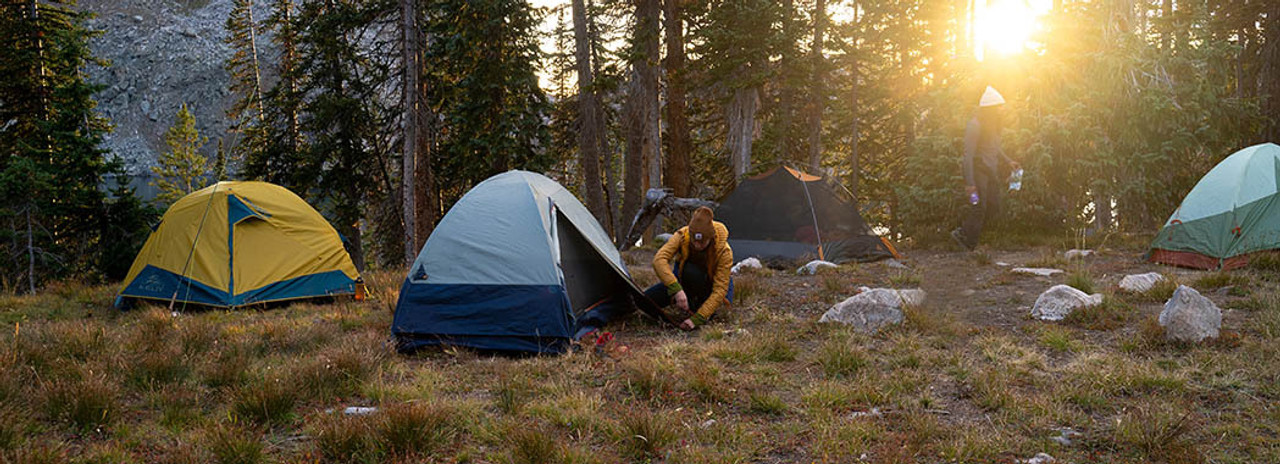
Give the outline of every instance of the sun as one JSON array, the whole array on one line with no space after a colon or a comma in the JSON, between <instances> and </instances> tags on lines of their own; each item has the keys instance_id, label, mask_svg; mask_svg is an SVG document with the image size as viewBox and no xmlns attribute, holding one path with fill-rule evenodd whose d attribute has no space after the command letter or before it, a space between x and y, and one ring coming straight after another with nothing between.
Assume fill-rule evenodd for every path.
<instances>
[{"instance_id":1,"label":"sun","mask_svg":"<svg viewBox=\"0 0 1280 464\"><path fill-rule=\"evenodd\" d=\"M1033 34L1041 28L1039 18L1050 10L1052 0L996 0L984 6L982 1L976 1L975 22L975 55L980 62L988 52L1006 56L1015 54L1025 50L1038 48L1040 44L1032 40Z\"/></svg>"}]
</instances>

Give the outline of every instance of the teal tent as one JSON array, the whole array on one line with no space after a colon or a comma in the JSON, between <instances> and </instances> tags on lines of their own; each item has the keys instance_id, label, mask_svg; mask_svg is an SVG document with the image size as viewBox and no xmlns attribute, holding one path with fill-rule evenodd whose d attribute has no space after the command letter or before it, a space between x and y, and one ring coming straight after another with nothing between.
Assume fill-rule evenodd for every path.
<instances>
[{"instance_id":1,"label":"teal tent","mask_svg":"<svg viewBox=\"0 0 1280 464\"><path fill-rule=\"evenodd\" d=\"M1280 147L1272 142L1247 147L1229 156L1212 169L1197 183L1161 229L1151 246L1149 259L1153 262L1204 269L1231 269L1246 265L1250 253L1280 248Z\"/></svg>"}]
</instances>

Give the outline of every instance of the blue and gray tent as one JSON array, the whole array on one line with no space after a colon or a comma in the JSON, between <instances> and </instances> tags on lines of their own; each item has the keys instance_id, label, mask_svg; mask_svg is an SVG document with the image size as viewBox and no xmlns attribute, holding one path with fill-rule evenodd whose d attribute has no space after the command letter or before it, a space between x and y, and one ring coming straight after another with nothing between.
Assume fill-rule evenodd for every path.
<instances>
[{"instance_id":1,"label":"blue and gray tent","mask_svg":"<svg viewBox=\"0 0 1280 464\"><path fill-rule=\"evenodd\" d=\"M556 182L538 173L511 171L487 179L466 193L439 222L414 262L400 292L392 326L401 352L434 345L462 346L483 350L539 352L564 352L569 345L577 318L602 301L613 297L657 315L655 307L634 284L620 255L601 226L576 198Z\"/></svg>"}]
</instances>

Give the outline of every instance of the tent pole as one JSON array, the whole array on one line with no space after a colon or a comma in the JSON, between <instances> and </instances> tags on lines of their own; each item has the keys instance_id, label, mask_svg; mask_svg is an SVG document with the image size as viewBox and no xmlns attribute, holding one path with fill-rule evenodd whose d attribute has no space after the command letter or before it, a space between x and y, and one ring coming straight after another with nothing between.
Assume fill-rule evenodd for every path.
<instances>
[{"instance_id":1,"label":"tent pole","mask_svg":"<svg viewBox=\"0 0 1280 464\"><path fill-rule=\"evenodd\" d=\"M825 261L823 249L823 242L822 242L815 210L812 201L806 182L802 179L796 179L802 184L813 221L814 230L817 241L818 258Z\"/></svg>"},{"instance_id":2,"label":"tent pole","mask_svg":"<svg viewBox=\"0 0 1280 464\"><path fill-rule=\"evenodd\" d=\"M179 292L181 287L181 279L185 279L185 274L189 267L190 262L194 254L194 250L198 242L200 236L213 200L216 194L220 182L215 184L214 188L207 203L195 236L193 239L191 247L183 268L180 274L180 280L179 284L175 289L168 306L168 310L172 312ZM185 311L186 302L185 299L183 308ZM190 283L188 283L187 288L189 293ZM233 231L228 232L233 234Z\"/></svg>"}]
</instances>

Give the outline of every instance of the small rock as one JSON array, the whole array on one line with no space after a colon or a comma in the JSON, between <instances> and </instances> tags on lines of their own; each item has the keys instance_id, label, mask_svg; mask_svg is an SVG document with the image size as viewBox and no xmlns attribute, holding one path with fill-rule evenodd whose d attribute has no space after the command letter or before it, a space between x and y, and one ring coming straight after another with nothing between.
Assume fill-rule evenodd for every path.
<instances>
[{"instance_id":1,"label":"small rock","mask_svg":"<svg viewBox=\"0 0 1280 464\"><path fill-rule=\"evenodd\" d=\"M756 257L749 257L734 265L731 269L731 274L739 274L744 269L762 269L762 264Z\"/></svg>"},{"instance_id":2,"label":"small rock","mask_svg":"<svg viewBox=\"0 0 1280 464\"><path fill-rule=\"evenodd\" d=\"M668 233L661 233L663 234L659 234L654 237L655 240L660 243L664 243L669 240L672 236L672 234Z\"/></svg>"},{"instance_id":3,"label":"small rock","mask_svg":"<svg viewBox=\"0 0 1280 464\"><path fill-rule=\"evenodd\" d=\"M1059 432L1058 436L1051 437L1052 440L1064 446L1071 446L1073 443L1072 439L1083 435L1081 433L1070 428L1064 427L1065 428L1055 429Z\"/></svg>"},{"instance_id":4,"label":"small rock","mask_svg":"<svg viewBox=\"0 0 1280 464\"><path fill-rule=\"evenodd\" d=\"M834 263L821 260L814 260L797 269L796 273L799 275L815 275L820 268L836 268L839 266Z\"/></svg>"},{"instance_id":5,"label":"small rock","mask_svg":"<svg viewBox=\"0 0 1280 464\"><path fill-rule=\"evenodd\" d=\"M855 419L865 417L878 417L884 414L882 412L879 408L874 407L868 411L854 411L845 416L849 419Z\"/></svg>"},{"instance_id":6,"label":"small rock","mask_svg":"<svg viewBox=\"0 0 1280 464\"><path fill-rule=\"evenodd\" d=\"M1175 291L1160 314L1158 320L1159 324L1165 329L1166 339L1182 342L1199 342L1207 338L1214 338L1218 337L1221 324L1221 310L1210 300L1191 287L1180 285Z\"/></svg>"},{"instance_id":7,"label":"small rock","mask_svg":"<svg viewBox=\"0 0 1280 464\"><path fill-rule=\"evenodd\" d=\"M374 407L348 407L343 410L344 415L367 415L376 412L378 408Z\"/></svg>"},{"instance_id":8,"label":"small rock","mask_svg":"<svg viewBox=\"0 0 1280 464\"><path fill-rule=\"evenodd\" d=\"M714 419L708 419L700 424L701 428L705 429L709 428L717 423L718 422Z\"/></svg>"},{"instance_id":9,"label":"small rock","mask_svg":"<svg viewBox=\"0 0 1280 464\"><path fill-rule=\"evenodd\" d=\"M1077 249L1072 249L1064 252L1064 258L1067 260L1081 259L1092 255L1095 251L1086 249L1085 250Z\"/></svg>"},{"instance_id":10,"label":"small rock","mask_svg":"<svg viewBox=\"0 0 1280 464\"><path fill-rule=\"evenodd\" d=\"M898 269L910 269L909 267L895 259L891 258L885 260L884 263L887 267Z\"/></svg>"},{"instance_id":11,"label":"small rock","mask_svg":"<svg viewBox=\"0 0 1280 464\"><path fill-rule=\"evenodd\" d=\"M747 329L741 328L737 328L735 329L727 329L722 332L724 336L731 336L748 335L751 333Z\"/></svg>"},{"instance_id":12,"label":"small rock","mask_svg":"<svg viewBox=\"0 0 1280 464\"><path fill-rule=\"evenodd\" d=\"M143 17L138 15L134 15L136 16L132 16L133 21L137 22L141 22L143 21Z\"/></svg>"},{"instance_id":13,"label":"small rock","mask_svg":"<svg viewBox=\"0 0 1280 464\"><path fill-rule=\"evenodd\" d=\"M859 299L893 307L900 308L907 306L919 306L923 304L927 294L922 289L907 289L871 288L863 286L859 288L859 293L853 297Z\"/></svg>"},{"instance_id":14,"label":"small rock","mask_svg":"<svg viewBox=\"0 0 1280 464\"><path fill-rule=\"evenodd\" d=\"M1125 276L1119 283L1119 287L1123 290L1134 293L1140 293L1145 292L1153 288L1155 284L1165 279L1164 276L1157 272L1149 272L1151 273L1129 275Z\"/></svg>"},{"instance_id":15,"label":"small rock","mask_svg":"<svg viewBox=\"0 0 1280 464\"><path fill-rule=\"evenodd\" d=\"M971 296L975 294L976 294L976 290L972 289L967 289L961 292L962 297L963 296Z\"/></svg>"},{"instance_id":16,"label":"small rock","mask_svg":"<svg viewBox=\"0 0 1280 464\"><path fill-rule=\"evenodd\" d=\"M1019 462L1027 464L1050 464L1058 462L1052 456L1045 453L1038 453L1033 457L1026 460L1020 460Z\"/></svg>"},{"instance_id":17,"label":"small rock","mask_svg":"<svg viewBox=\"0 0 1280 464\"><path fill-rule=\"evenodd\" d=\"M140 104L140 108L143 114L149 116L151 112L152 108L151 102L147 100L142 100Z\"/></svg>"},{"instance_id":18,"label":"small rock","mask_svg":"<svg viewBox=\"0 0 1280 464\"><path fill-rule=\"evenodd\" d=\"M1011 272L1016 273L1034 275L1044 277L1048 277L1058 273L1063 273L1064 271L1058 269L1042 268L1027 268L1020 267L1011 269Z\"/></svg>"},{"instance_id":19,"label":"small rock","mask_svg":"<svg viewBox=\"0 0 1280 464\"><path fill-rule=\"evenodd\" d=\"M1010 264L1005 262L998 261L994 263L995 265L1002 267L1006 267L1010 266Z\"/></svg>"},{"instance_id":20,"label":"small rock","mask_svg":"<svg viewBox=\"0 0 1280 464\"><path fill-rule=\"evenodd\" d=\"M884 327L901 323L905 317L899 306L904 303L904 298L893 293L866 291L836 304L823 315L819 322L837 322L852 326L856 332L867 334L873 334ZM895 291L884 289L876 289L891 292ZM919 299L923 300L922 290Z\"/></svg>"},{"instance_id":21,"label":"small rock","mask_svg":"<svg viewBox=\"0 0 1280 464\"><path fill-rule=\"evenodd\" d=\"M1102 303L1104 297L1100 294L1089 295L1073 287L1065 285L1055 285L1038 297L1031 312L1031 316L1041 320L1058 321L1063 319L1077 308L1092 306Z\"/></svg>"}]
</instances>

